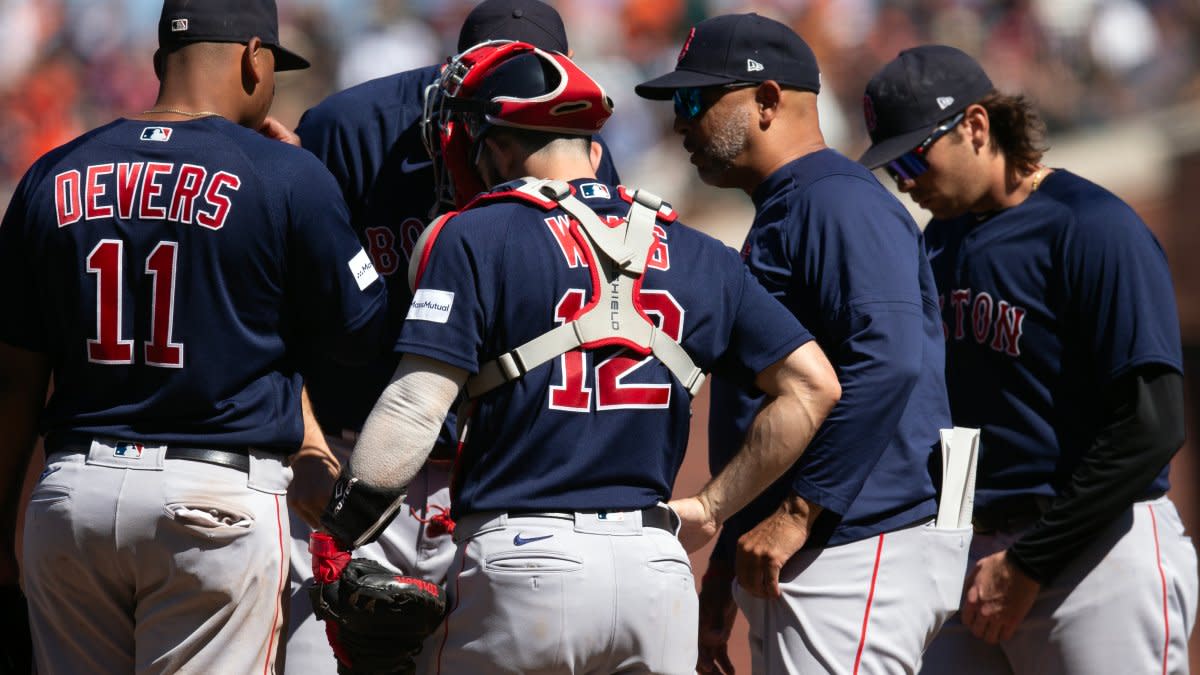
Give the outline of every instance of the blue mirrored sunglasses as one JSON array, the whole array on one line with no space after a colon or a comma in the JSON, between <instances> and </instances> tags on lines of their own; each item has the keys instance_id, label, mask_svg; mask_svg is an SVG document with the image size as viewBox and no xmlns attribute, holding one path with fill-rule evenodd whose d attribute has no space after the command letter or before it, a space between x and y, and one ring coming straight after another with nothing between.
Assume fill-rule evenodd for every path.
<instances>
[{"instance_id":1,"label":"blue mirrored sunglasses","mask_svg":"<svg viewBox=\"0 0 1200 675\"><path fill-rule=\"evenodd\" d=\"M897 158L887 163L883 166L895 181L914 180L929 169L929 162L924 158L932 144L955 128L965 118L965 111L957 114L934 129L929 136L916 147Z\"/></svg>"},{"instance_id":2,"label":"blue mirrored sunglasses","mask_svg":"<svg viewBox=\"0 0 1200 675\"><path fill-rule=\"evenodd\" d=\"M760 83L738 82L728 84L705 87L691 87L676 89L673 96L674 112L679 118L689 121L694 120L701 116L706 109L715 103L716 99L705 105L703 94L706 90L715 89L723 89L727 90L755 86Z\"/></svg>"}]
</instances>

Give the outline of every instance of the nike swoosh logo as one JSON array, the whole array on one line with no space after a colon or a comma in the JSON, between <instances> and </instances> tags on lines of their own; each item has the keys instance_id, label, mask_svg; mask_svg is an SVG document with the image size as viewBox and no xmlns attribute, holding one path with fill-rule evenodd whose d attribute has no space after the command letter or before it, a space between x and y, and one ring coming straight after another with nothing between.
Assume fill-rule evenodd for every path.
<instances>
[{"instance_id":1,"label":"nike swoosh logo","mask_svg":"<svg viewBox=\"0 0 1200 675\"><path fill-rule=\"evenodd\" d=\"M421 170L431 166L433 162L432 159L427 159L423 161L413 162L406 156L402 161L400 168L402 172L409 173Z\"/></svg>"},{"instance_id":2,"label":"nike swoosh logo","mask_svg":"<svg viewBox=\"0 0 1200 675\"><path fill-rule=\"evenodd\" d=\"M521 546L530 543L543 540L548 539L554 536L553 534L528 538L523 538L519 532L518 534L514 536L513 542L515 546Z\"/></svg>"}]
</instances>

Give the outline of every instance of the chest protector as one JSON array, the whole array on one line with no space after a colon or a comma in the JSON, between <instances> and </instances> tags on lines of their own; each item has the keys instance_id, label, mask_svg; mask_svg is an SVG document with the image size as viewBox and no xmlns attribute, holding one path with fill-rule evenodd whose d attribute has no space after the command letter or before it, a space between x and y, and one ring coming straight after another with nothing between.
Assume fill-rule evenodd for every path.
<instances>
[{"instance_id":1,"label":"chest protector","mask_svg":"<svg viewBox=\"0 0 1200 675\"><path fill-rule=\"evenodd\" d=\"M592 273L593 287L590 301L574 318L482 365L479 372L466 381L466 392L470 398L475 398L501 385L522 377L525 373L574 349L594 349L607 346L622 346L643 356L651 354L667 367L694 398L706 378L681 345L663 333L642 311L637 295L655 237L654 226L663 209L663 200L640 189L632 194L630 212L619 225L610 226L573 195L567 183L554 180L525 178L511 189L479 196L465 209L492 201L517 199L537 205L548 211L560 208L578 222L581 241ZM428 226L414 250L425 252L432 237L451 213ZM428 254L412 256L409 272L410 287L416 288L419 271Z\"/></svg>"}]
</instances>

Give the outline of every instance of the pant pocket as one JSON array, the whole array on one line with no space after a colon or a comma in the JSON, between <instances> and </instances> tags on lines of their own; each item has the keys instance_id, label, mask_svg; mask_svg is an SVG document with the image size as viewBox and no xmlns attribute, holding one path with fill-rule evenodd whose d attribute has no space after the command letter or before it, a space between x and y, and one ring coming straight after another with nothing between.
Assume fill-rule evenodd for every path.
<instances>
[{"instance_id":1,"label":"pant pocket","mask_svg":"<svg viewBox=\"0 0 1200 675\"><path fill-rule=\"evenodd\" d=\"M249 511L223 505L184 503L167 503L163 508L168 518L173 522L198 536L211 540L227 541L243 537L254 529L255 519Z\"/></svg>"},{"instance_id":2,"label":"pant pocket","mask_svg":"<svg viewBox=\"0 0 1200 675\"><path fill-rule=\"evenodd\" d=\"M571 572L581 570L583 566L583 558L567 555L560 551L534 550L505 551L487 556L484 564L486 571L503 573L508 572L537 573Z\"/></svg>"},{"instance_id":3,"label":"pant pocket","mask_svg":"<svg viewBox=\"0 0 1200 675\"><path fill-rule=\"evenodd\" d=\"M935 611L940 610L942 621L959 609L969 561L970 547L973 535L973 528L939 528L930 526L923 530L928 545L923 547L925 568L929 573L938 600Z\"/></svg>"}]
</instances>

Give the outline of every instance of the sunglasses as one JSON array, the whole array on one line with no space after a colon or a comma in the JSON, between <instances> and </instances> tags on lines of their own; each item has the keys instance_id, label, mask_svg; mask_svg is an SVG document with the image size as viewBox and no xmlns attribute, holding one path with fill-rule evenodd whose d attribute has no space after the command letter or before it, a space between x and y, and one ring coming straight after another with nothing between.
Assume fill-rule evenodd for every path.
<instances>
[{"instance_id":1,"label":"sunglasses","mask_svg":"<svg viewBox=\"0 0 1200 675\"><path fill-rule=\"evenodd\" d=\"M675 114L681 119L689 121L699 118L717 99L705 104L703 95L705 91L715 89L731 90L741 88L757 86L761 83L739 82L706 87L689 87L676 89L673 96L674 110Z\"/></svg>"},{"instance_id":2,"label":"sunglasses","mask_svg":"<svg viewBox=\"0 0 1200 675\"><path fill-rule=\"evenodd\" d=\"M887 162L884 167L890 176L898 183L905 180L914 180L928 170L930 166L925 157L932 144L955 128L965 118L965 111L959 113L934 129L928 137L912 150L891 161Z\"/></svg>"}]
</instances>

